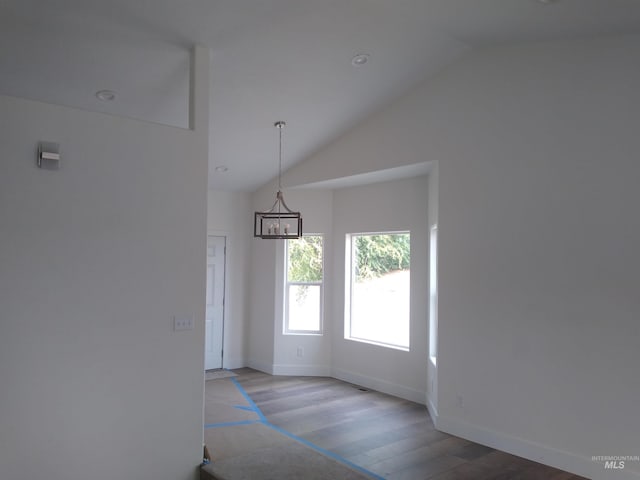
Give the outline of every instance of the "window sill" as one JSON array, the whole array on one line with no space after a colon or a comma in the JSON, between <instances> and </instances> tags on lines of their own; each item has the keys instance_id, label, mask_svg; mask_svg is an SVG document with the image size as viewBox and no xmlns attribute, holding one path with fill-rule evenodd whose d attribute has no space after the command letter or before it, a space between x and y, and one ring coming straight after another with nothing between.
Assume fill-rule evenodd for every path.
<instances>
[{"instance_id":1,"label":"window sill","mask_svg":"<svg viewBox=\"0 0 640 480\"><path fill-rule=\"evenodd\" d=\"M406 352L410 352L410 348L391 344L364 339L353 337L345 337L345 340L368 344L385 348L402 351Z\"/></svg>"},{"instance_id":2,"label":"window sill","mask_svg":"<svg viewBox=\"0 0 640 480\"><path fill-rule=\"evenodd\" d=\"M322 332L315 332L295 331L287 331L283 332L283 335L292 336L316 336L320 337L324 335Z\"/></svg>"}]
</instances>

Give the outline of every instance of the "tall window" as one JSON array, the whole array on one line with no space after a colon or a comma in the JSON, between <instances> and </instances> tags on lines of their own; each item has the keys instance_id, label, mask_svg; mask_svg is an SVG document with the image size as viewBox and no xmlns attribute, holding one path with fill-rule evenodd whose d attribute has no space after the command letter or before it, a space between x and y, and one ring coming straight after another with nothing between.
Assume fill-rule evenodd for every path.
<instances>
[{"instance_id":1,"label":"tall window","mask_svg":"<svg viewBox=\"0 0 640 480\"><path fill-rule=\"evenodd\" d=\"M437 225L431 226L430 239L430 262L429 260L430 272L429 289L430 293L429 302L429 357L435 366L437 362L437 351L438 321L437 317L438 313L438 299L437 276L437 261L438 257L437 246Z\"/></svg>"},{"instance_id":2,"label":"tall window","mask_svg":"<svg viewBox=\"0 0 640 480\"><path fill-rule=\"evenodd\" d=\"M406 350L410 348L410 232L400 233L356 234L347 235L347 272L345 302L345 338Z\"/></svg>"},{"instance_id":3,"label":"tall window","mask_svg":"<svg viewBox=\"0 0 640 480\"><path fill-rule=\"evenodd\" d=\"M298 239L286 241L287 259L285 294L285 333L294 334L322 334L323 302L323 237L319 235L306 235Z\"/></svg>"}]
</instances>

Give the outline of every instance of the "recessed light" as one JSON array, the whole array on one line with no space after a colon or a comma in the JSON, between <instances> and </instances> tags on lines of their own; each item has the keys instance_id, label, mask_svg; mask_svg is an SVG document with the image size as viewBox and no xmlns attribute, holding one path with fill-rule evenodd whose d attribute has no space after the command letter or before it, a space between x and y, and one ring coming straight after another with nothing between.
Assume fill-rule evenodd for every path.
<instances>
[{"instance_id":1,"label":"recessed light","mask_svg":"<svg viewBox=\"0 0 640 480\"><path fill-rule=\"evenodd\" d=\"M214 168L215 172L222 173L226 172L228 171L228 167L223 165L219 165Z\"/></svg>"},{"instance_id":2,"label":"recessed light","mask_svg":"<svg viewBox=\"0 0 640 480\"><path fill-rule=\"evenodd\" d=\"M108 90L101 90L97 92L96 92L95 96L101 101L106 101L104 102L112 101L114 100L116 96L115 92Z\"/></svg>"},{"instance_id":3,"label":"recessed light","mask_svg":"<svg viewBox=\"0 0 640 480\"><path fill-rule=\"evenodd\" d=\"M369 61L370 55L368 54L357 54L352 58L351 62L353 66L357 67L361 66L365 64Z\"/></svg>"}]
</instances>

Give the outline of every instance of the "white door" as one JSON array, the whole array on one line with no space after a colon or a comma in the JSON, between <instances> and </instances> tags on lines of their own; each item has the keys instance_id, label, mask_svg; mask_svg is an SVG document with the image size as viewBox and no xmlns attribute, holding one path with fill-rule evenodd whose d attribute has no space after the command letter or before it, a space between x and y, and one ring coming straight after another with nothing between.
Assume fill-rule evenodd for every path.
<instances>
[{"instance_id":1,"label":"white door","mask_svg":"<svg viewBox=\"0 0 640 480\"><path fill-rule=\"evenodd\" d=\"M206 315L205 330L205 370L222 368L223 342L225 263L226 238L221 236L208 236L207 243Z\"/></svg>"}]
</instances>

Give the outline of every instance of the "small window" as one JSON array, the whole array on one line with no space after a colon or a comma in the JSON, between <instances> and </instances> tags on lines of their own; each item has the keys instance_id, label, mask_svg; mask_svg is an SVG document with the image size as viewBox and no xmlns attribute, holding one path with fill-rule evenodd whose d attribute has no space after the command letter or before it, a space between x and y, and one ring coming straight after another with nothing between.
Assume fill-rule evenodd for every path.
<instances>
[{"instance_id":1,"label":"small window","mask_svg":"<svg viewBox=\"0 0 640 480\"><path fill-rule=\"evenodd\" d=\"M408 351L410 346L410 232L400 233L354 234L347 235L346 242L347 273L345 299L345 338Z\"/></svg>"},{"instance_id":2,"label":"small window","mask_svg":"<svg viewBox=\"0 0 640 480\"><path fill-rule=\"evenodd\" d=\"M306 235L298 239L288 239L286 246L286 256L287 260L286 271L285 298L285 326L284 330L286 334L322 334L323 302L323 237L319 235Z\"/></svg>"}]
</instances>

